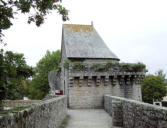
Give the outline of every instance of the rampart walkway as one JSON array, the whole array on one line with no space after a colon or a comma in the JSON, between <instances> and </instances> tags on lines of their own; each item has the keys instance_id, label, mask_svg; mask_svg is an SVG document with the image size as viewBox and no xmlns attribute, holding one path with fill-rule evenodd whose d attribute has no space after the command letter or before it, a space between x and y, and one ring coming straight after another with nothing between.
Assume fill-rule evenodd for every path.
<instances>
[{"instance_id":1,"label":"rampart walkway","mask_svg":"<svg viewBox=\"0 0 167 128\"><path fill-rule=\"evenodd\" d=\"M68 110L69 119L68 124L66 128L111 128L112 126L112 118L102 109L76 109L74 110Z\"/></svg>"}]
</instances>

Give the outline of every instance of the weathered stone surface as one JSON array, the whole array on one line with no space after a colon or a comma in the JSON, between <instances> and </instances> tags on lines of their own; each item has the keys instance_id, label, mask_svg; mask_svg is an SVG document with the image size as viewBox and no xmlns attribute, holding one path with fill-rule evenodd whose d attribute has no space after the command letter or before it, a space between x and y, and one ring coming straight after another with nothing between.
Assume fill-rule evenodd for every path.
<instances>
[{"instance_id":1,"label":"weathered stone surface","mask_svg":"<svg viewBox=\"0 0 167 128\"><path fill-rule=\"evenodd\" d=\"M20 112L3 116L0 116L0 128L58 128L61 123L66 116L67 112L67 101L66 96L61 96L59 97L37 103L32 105L31 107L24 110Z\"/></svg>"},{"instance_id":2,"label":"weathered stone surface","mask_svg":"<svg viewBox=\"0 0 167 128\"><path fill-rule=\"evenodd\" d=\"M119 101L112 101L112 118L113 116L112 124L115 126L122 126L123 121L122 110L122 103Z\"/></svg>"},{"instance_id":3,"label":"weathered stone surface","mask_svg":"<svg viewBox=\"0 0 167 128\"><path fill-rule=\"evenodd\" d=\"M118 126L118 123L121 124L121 120L123 128L167 128L167 108L160 107L145 103L133 100L107 95L105 95L104 98L104 107L107 112L111 115L112 115L113 121L114 124ZM121 118L122 116L122 120Z\"/></svg>"},{"instance_id":4,"label":"weathered stone surface","mask_svg":"<svg viewBox=\"0 0 167 128\"><path fill-rule=\"evenodd\" d=\"M55 70L51 71L50 71L48 75L48 79L50 88L50 93L49 91L50 95L55 95L55 91L57 90L61 90L61 83L60 76L60 72L58 72Z\"/></svg>"},{"instance_id":5,"label":"weathered stone surface","mask_svg":"<svg viewBox=\"0 0 167 128\"><path fill-rule=\"evenodd\" d=\"M109 86L99 86L97 87L93 85L94 86L89 87L85 86L79 87L74 87L69 89L70 93L69 97L70 103L69 101L70 108L99 108L103 108L103 95L106 94L110 94L111 92L111 87Z\"/></svg>"}]
</instances>

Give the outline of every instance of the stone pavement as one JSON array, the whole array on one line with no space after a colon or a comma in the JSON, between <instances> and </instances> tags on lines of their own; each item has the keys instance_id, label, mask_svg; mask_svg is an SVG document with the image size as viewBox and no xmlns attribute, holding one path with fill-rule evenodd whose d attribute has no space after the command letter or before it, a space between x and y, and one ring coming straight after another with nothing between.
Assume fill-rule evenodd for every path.
<instances>
[{"instance_id":1,"label":"stone pavement","mask_svg":"<svg viewBox=\"0 0 167 128\"><path fill-rule=\"evenodd\" d=\"M102 109L77 109L73 110L68 110L69 120L66 128L113 128L112 125L112 118Z\"/></svg>"}]
</instances>

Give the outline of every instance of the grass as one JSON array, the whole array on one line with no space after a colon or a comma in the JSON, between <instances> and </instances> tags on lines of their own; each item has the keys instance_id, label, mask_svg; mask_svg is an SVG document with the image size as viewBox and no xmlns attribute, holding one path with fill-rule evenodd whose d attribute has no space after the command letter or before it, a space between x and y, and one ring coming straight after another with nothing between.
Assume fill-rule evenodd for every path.
<instances>
[{"instance_id":1,"label":"grass","mask_svg":"<svg viewBox=\"0 0 167 128\"><path fill-rule=\"evenodd\" d=\"M32 106L28 105L30 106L25 106L17 107L12 109L6 110L2 110L0 111L0 115L5 115L11 113L18 113L18 112L23 110L27 108L30 108Z\"/></svg>"},{"instance_id":2,"label":"grass","mask_svg":"<svg viewBox=\"0 0 167 128\"><path fill-rule=\"evenodd\" d=\"M66 128L66 127L68 123L68 121L70 117L68 114L65 119L64 119L59 127L60 128Z\"/></svg>"}]
</instances>

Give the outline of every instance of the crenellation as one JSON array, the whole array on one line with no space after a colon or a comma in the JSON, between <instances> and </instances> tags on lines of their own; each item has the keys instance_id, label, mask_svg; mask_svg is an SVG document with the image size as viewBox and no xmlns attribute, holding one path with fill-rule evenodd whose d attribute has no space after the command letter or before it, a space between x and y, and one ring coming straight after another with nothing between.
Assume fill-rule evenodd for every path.
<instances>
[{"instance_id":1,"label":"crenellation","mask_svg":"<svg viewBox=\"0 0 167 128\"><path fill-rule=\"evenodd\" d=\"M128 75L126 77L125 83L126 85L130 85L131 84L130 77L132 76Z\"/></svg>"},{"instance_id":2,"label":"crenellation","mask_svg":"<svg viewBox=\"0 0 167 128\"><path fill-rule=\"evenodd\" d=\"M119 83L121 86L124 85L125 81L125 77L126 76L123 75L119 76Z\"/></svg>"},{"instance_id":3,"label":"crenellation","mask_svg":"<svg viewBox=\"0 0 167 128\"><path fill-rule=\"evenodd\" d=\"M68 69L70 74L71 72L72 74L73 68L71 64L70 63Z\"/></svg>"},{"instance_id":4,"label":"crenellation","mask_svg":"<svg viewBox=\"0 0 167 128\"><path fill-rule=\"evenodd\" d=\"M92 76L88 76L88 87L92 86Z\"/></svg>"},{"instance_id":5,"label":"crenellation","mask_svg":"<svg viewBox=\"0 0 167 128\"><path fill-rule=\"evenodd\" d=\"M103 85L108 86L109 84L109 76L105 76L105 84Z\"/></svg>"},{"instance_id":6,"label":"crenellation","mask_svg":"<svg viewBox=\"0 0 167 128\"><path fill-rule=\"evenodd\" d=\"M112 81L112 85L116 85L117 81L117 77L118 76L114 75Z\"/></svg>"},{"instance_id":7,"label":"crenellation","mask_svg":"<svg viewBox=\"0 0 167 128\"><path fill-rule=\"evenodd\" d=\"M74 78L72 77L70 77L69 80L69 87L73 87L74 82Z\"/></svg>"},{"instance_id":8,"label":"crenellation","mask_svg":"<svg viewBox=\"0 0 167 128\"><path fill-rule=\"evenodd\" d=\"M134 75L134 79L133 77L134 84L138 84L138 79L137 75Z\"/></svg>"},{"instance_id":9,"label":"crenellation","mask_svg":"<svg viewBox=\"0 0 167 128\"><path fill-rule=\"evenodd\" d=\"M82 87L84 78L85 77L81 76L79 78L79 87Z\"/></svg>"},{"instance_id":10,"label":"crenellation","mask_svg":"<svg viewBox=\"0 0 167 128\"><path fill-rule=\"evenodd\" d=\"M143 82L144 78L143 74L142 76L141 74L139 78L140 78L140 80L139 84L141 84Z\"/></svg>"},{"instance_id":11,"label":"crenellation","mask_svg":"<svg viewBox=\"0 0 167 128\"><path fill-rule=\"evenodd\" d=\"M102 77L98 76L96 78L96 86L100 86L101 78Z\"/></svg>"},{"instance_id":12,"label":"crenellation","mask_svg":"<svg viewBox=\"0 0 167 128\"><path fill-rule=\"evenodd\" d=\"M139 100L141 101L141 89L140 84L142 80L144 77L144 75L139 72L134 73L134 72L117 71L111 70L114 72L105 71L97 72L93 72L93 73L89 70L91 66L90 67L88 63L87 65L88 69L86 72L81 71L80 73L78 70L78 68L75 72L73 68L73 70L69 76L69 86L74 88L69 91L72 92L72 96L70 101L74 100L81 100L78 104L81 104L85 102L85 99L90 98L93 100L93 96L94 98L94 102L90 102L94 104L98 101L96 97L98 97L99 91L97 91L92 97L90 93L94 93L90 90L96 90L96 88L97 88L101 89L107 87L111 89L110 94L117 96L129 98ZM104 94L110 93L108 91L104 90L103 91ZM71 106L72 107L74 108L75 105L72 105L74 102L71 102ZM89 102L88 106L92 106ZM75 101L75 103L76 105L77 103ZM82 89L82 94L81 92ZM82 95L82 99L81 97Z\"/></svg>"}]
</instances>

